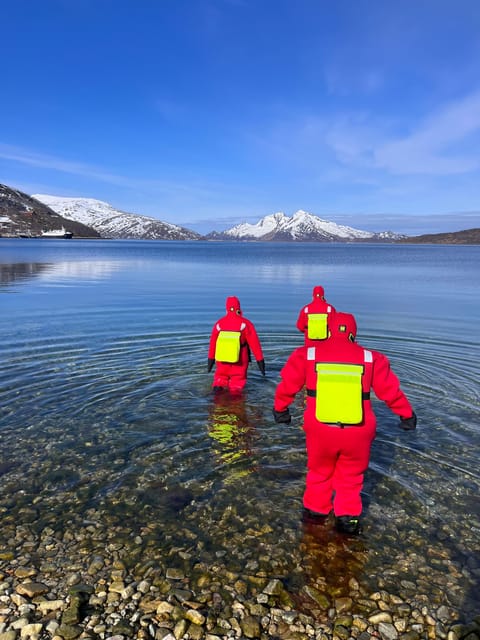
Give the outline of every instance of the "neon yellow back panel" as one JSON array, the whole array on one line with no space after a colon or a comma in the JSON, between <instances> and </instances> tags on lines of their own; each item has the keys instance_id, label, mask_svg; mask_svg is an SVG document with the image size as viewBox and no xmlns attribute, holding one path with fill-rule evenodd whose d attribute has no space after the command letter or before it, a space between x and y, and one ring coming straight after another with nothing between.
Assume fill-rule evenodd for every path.
<instances>
[{"instance_id":1,"label":"neon yellow back panel","mask_svg":"<svg viewBox=\"0 0 480 640\"><path fill-rule=\"evenodd\" d=\"M309 339L318 340L322 340L328 338L328 333L327 320L328 314L324 313L318 313L314 314L309 314L308 317L307 335Z\"/></svg>"},{"instance_id":2,"label":"neon yellow back panel","mask_svg":"<svg viewBox=\"0 0 480 640\"><path fill-rule=\"evenodd\" d=\"M316 401L316 417L319 421L329 423L338 423L354 425L363 422L362 384L363 365L331 363L316 363L317 376Z\"/></svg>"},{"instance_id":3,"label":"neon yellow back panel","mask_svg":"<svg viewBox=\"0 0 480 640\"><path fill-rule=\"evenodd\" d=\"M220 331L216 341L215 358L217 361L230 363L234 363L238 362L240 353L240 331Z\"/></svg>"}]
</instances>

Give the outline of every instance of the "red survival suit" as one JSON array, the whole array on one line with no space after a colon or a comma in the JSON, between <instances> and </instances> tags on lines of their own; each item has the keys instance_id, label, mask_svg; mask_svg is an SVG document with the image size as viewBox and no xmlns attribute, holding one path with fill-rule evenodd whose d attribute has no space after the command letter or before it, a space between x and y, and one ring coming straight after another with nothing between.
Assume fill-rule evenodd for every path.
<instances>
[{"instance_id":1,"label":"red survival suit","mask_svg":"<svg viewBox=\"0 0 480 640\"><path fill-rule=\"evenodd\" d=\"M253 323L243 316L238 298L233 296L227 298L226 303L227 314L216 322L212 330L210 341L208 357L208 371L210 371L215 363L215 372L212 387L227 388L231 391L237 392L242 390L246 383L250 349L262 374L265 375L265 366L263 353L257 333ZM228 344L226 348L222 345Z\"/></svg>"},{"instance_id":2,"label":"red survival suit","mask_svg":"<svg viewBox=\"0 0 480 640\"><path fill-rule=\"evenodd\" d=\"M293 352L281 372L281 381L275 390L274 413L277 422L290 422L286 419L277 419L278 412L289 417L288 407L293 401L296 393L306 386L306 404L304 414L304 429L306 436L307 464L306 488L303 499L304 507L320 514L328 514L334 508L335 516L360 516L362 509L360 493L363 486L364 473L368 467L371 446L376 430L376 419L370 400L370 389L396 414L401 417L403 429L414 429L416 424L416 417L408 400L400 388L399 380L390 368L387 357L375 351L365 349L352 341L356 334L356 323L353 315L336 312L330 321L331 338L309 347L303 346ZM348 378L342 383L338 378Z\"/></svg>"},{"instance_id":3,"label":"red survival suit","mask_svg":"<svg viewBox=\"0 0 480 640\"><path fill-rule=\"evenodd\" d=\"M336 311L334 307L327 302L324 297L324 288L321 286L315 286L313 290L313 297L311 302L303 307L299 313L296 325L299 331L305 334L305 345L311 345L316 344L311 340L325 340L328 336L328 318Z\"/></svg>"}]
</instances>

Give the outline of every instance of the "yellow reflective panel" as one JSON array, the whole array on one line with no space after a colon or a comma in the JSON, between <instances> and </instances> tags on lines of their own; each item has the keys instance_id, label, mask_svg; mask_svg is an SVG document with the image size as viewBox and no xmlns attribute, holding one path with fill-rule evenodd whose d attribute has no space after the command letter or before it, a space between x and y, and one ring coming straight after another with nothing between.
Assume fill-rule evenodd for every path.
<instances>
[{"instance_id":1,"label":"yellow reflective panel","mask_svg":"<svg viewBox=\"0 0 480 640\"><path fill-rule=\"evenodd\" d=\"M220 331L216 342L215 359L221 362L234 363L238 362L240 353L240 331L224 331Z\"/></svg>"},{"instance_id":2,"label":"yellow reflective panel","mask_svg":"<svg viewBox=\"0 0 480 640\"><path fill-rule=\"evenodd\" d=\"M309 339L318 340L322 340L327 338L328 334L327 320L328 314L324 313L319 313L313 314L313 313L308 315L308 320L307 335Z\"/></svg>"},{"instance_id":3,"label":"yellow reflective panel","mask_svg":"<svg viewBox=\"0 0 480 640\"><path fill-rule=\"evenodd\" d=\"M316 417L319 421L329 423L338 423L350 425L360 424L363 420L362 383L363 365L336 363L316 363L317 378L316 399Z\"/></svg>"}]
</instances>

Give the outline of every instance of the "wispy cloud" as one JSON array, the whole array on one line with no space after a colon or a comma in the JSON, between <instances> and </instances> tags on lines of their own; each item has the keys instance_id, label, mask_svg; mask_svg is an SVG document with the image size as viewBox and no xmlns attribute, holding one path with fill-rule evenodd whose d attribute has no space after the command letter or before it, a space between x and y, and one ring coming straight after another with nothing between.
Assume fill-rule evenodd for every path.
<instances>
[{"instance_id":1,"label":"wispy cloud","mask_svg":"<svg viewBox=\"0 0 480 640\"><path fill-rule=\"evenodd\" d=\"M53 155L45 154L19 147L0 143L0 159L16 162L23 165L32 166L42 169L84 177L113 185L136 190L151 190L177 196L184 195L199 197L212 196L219 185L211 185L188 181L180 182L146 178L134 178L110 172L98 167L79 162L73 162Z\"/></svg>"},{"instance_id":2,"label":"wispy cloud","mask_svg":"<svg viewBox=\"0 0 480 640\"><path fill-rule=\"evenodd\" d=\"M73 162L54 156L33 151L20 147L0 143L0 158L26 165L32 166L43 169L57 171L74 175L92 178L113 184L124 184L125 177L106 172L100 169L83 163Z\"/></svg>"},{"instance_id":3,"label":"wispy cloud","mask_svg":"<svg viewBox=\"0 0 480 640\"><path fill-rule=\"evenodd\" d=\"M376 166L398 174L415 174L419 173L441 175L465 173L480 169L480 156L478 149L480 126L480 91L470 95L463 99L446 106L430 116L409 136L388 142L373 150L374 161Z\"/></svg>"},{"instance_id":4,"label":"wispy cloud","mask_svg":"<svg viewBox=\"0 0 480 640\"><path fill-rule=\"evenodd\" d=\"M184 217L203 212L208 215L217 210L222 215L226 212L241 214L243 210L252 208L252 203L261 199L261 192L253 185L244 185L238 182L232 183L184 174L178 179L161 179L151 175L134 176L112 172L86 163L73 162L57 156L41 153L22 147L0 143L0 160L7 160L9 165L16 163L21 166L40 169L44 178L40 181L36 179L36 185L43 184L41 189L37 186L29 192L43 192L58 195L65 195L49 185L58 183L58 173L73 176L70 183L77 184L73 177L86 178L86 186L81 187L88 190L88 196L108 201L109 203L124 202L121 207L126 210L155 215L161 210L171 217L177 215ZM12 178L11 184L22 184L31 183L31 172L27 170L27 176ZM71 185L66 188L68 195L81 195Z\"/></svg>"},{"instance_id":5,"label":"wispy cloud","mask_svg":"<svg viewBox=\"0 0 480 640\"><path fill-rule=\"evenodd\" d=\"M385 85L385 72L381 68L372 67L363 69L359 72L353 73L351 69L346 69L343 67L336 67L332 66L326 68L324 72L327 91L329 95L345 97L360 93L368 95L379 91Z\"/></svg>"},{"instance_id":6,"label":"wispy cloud","mask_svg":"<svg viewBox=\"0 0 480 640\"><path fill-rule=\"evenodd\" d=\"M326 133L324 142L334 153L338 161L343 165L352 165L358 168L372 168L374 161L374 148L381 143L381 128L377 123L376 127L372 126L372 119L369 113L363 112L340 115L331 122Z\"/></svg>"},{"instance_id":7,"label":"wispy cloud","mask_svg":"<svg viewBox=\"0 0 480 640\"><path fill-rule=\"evenodd\" d=\"M465 229L478 228L480 224L480 210L470 212L455 212L437 215L417 215L384 213L380 214L338 214L330 216L331 221L375 232L388 230L409 235L419 235L427 233L441 233Z\"/></svg>"},{"instance_id":8,"label":"wispy cloud","mask_svg":"<svg viewBox=\"0 0 480 640\"><path fill-rule=\"evenodd\" d=\"M454 103L443 106L412 128L411 134L402 137L390 135L394 124L385 120L374 121L372 115L367 113L347 114L336 118L325 138L325 142L334 152L337 159L342 165L373 170L378 169L397 175L416 175L420 174L436 176L465 174L480 169L480 155L478 151L480 142L480 90Z\"/></svg>"}]
</instances>

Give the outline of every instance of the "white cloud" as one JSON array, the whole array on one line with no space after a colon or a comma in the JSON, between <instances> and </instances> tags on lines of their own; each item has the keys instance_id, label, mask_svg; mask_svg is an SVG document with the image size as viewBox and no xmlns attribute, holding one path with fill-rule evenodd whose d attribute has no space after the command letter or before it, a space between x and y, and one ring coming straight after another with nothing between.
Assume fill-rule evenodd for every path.
<instances>
[{"instance_id":1,"label":"white cloud","mask_svg":"<svg viewBox=\"0 0 480 640\"><path fill-rule=\"evenodd\" d=\"M124 175L110 172L85 163L68 161L61 157L41 153L17 146L0 143L0 160L5 160L11 176L10 180L3 180L8 184L15 185L27 193L44 193L74 197L82 196L91 197L105 201L122 210L156 217L176 223L183 224L182 219L195 215L210 216L214 210L223 215L227 212L239 212L252 207L252 203L261 199L262 192L257 186L234 181L229 182L207 177L189 174L182 176L162 179L154 177L157 170L153 170L153 175L129 176L127 166ZM66 187L58 187L59 173L69 176ZM14 172L11 167L14 163L28 167L26 172ZM32 175L40 173L31 171L30 166L41 170L41 180L36 177L32 184Z\"/></svg>"},{"instance_id":2,"label":"white cloud","mask_svg":"<svg viewBox=\"0 0 480 640\"><path fill-rule=\"evenodd\" d=\"M444 214L415 215L402 213L396 214L392 213L372 214L365 213L355 214L332 214L329 219L337 223L377 232L388 230L409 235L420 235L428 233L442 233L474 228L478 228L480 224L480 210L470 212L455 212Z\"/></svg>"},{"instance_id":3,"label":"white cloud","mask_svg":"<svg viewBox=\"0 0 480 640\"><path fill-rule=\"evenodd\" d=\"M341 164L367 168L371 167L373 163L373 154L375 146L379 143L378 137L379 133L379 129L371 126L371 119L369 115L365 113L341 115L333 121L325 137L325 142L334 152L337 159Z\"/></svg>"},{"instance_id":4,"label":"white cloud","mask_svg":"<svg viewBox=\"0 0 480 640\"><path fill-rule=\"evenodd\" d=\"M388 142L374 149L374 157L375 165L396 174L425 174L444 175L466 173L480 169L480 156L478 152L478 135L480 131L480 92L476 92L465 98L449 105L427 118L421 126L408 137Z\"/></svg>"},{"instance_id":5,"label":"white cloud","mask_svg":"<svg viewBox=\"0 0 480 640\"><path fill-rule=\"evenodd\" d=\"M462 99L444 106L428 116L423 121L412 127L412 132L404 137L392 136L392 128L398 129L400 123L374 117L368 112L342 114L333 120L323 142L333 151L337 160L343 167L358 171L363 170L373 173L378 170L385 171L393 175L422 175L440 176L466 174L480 169L480 90Z\"/></svg>"},{"instance_id":6,"label":"white cloud","mask_svg":"<svg viewBox=\"0 0 480 640\"><path fill-rule=\"evenodd\" d=\"M0 144L0 158L39 168L58 171L64 173L87 177L115 184L123 184L125 179L124 177L112 174L85 164L73 162L47 154L43 154L12 145Z\"/></svg>"},{"instance_id":7,"label":"white cloud","mask_svg":"<svg viewBox=\"0 0 480 640\"><path fill-rule=\"evenodd\" d=\"M212 197L218 189L218 185L203 184L197 181L184 182L186 183L150 178L137 178L109 172L97 167L83 163L70 161L59 157L40 153L23 148L0 143L0 159L12 161L25 165L87 178L124 188L143 191L151 191L171 196L189 198L193 199L199 197Z\"/></svg>"},{"instance_id":8,"label":"white cloud","mask_svg":"<svg viewBox=\"0 0 480 640\"><path fill-rule=\"evenodd\" d=\"M355 69L353 72L351 68L344 65L333 66L327 67L324 72L327 91L328 95L344 97L360 94L368 95L376 93L384 87L385 83L385 71L379 67L368 67L364 69Z\"/></svg>"}]
</instances>

